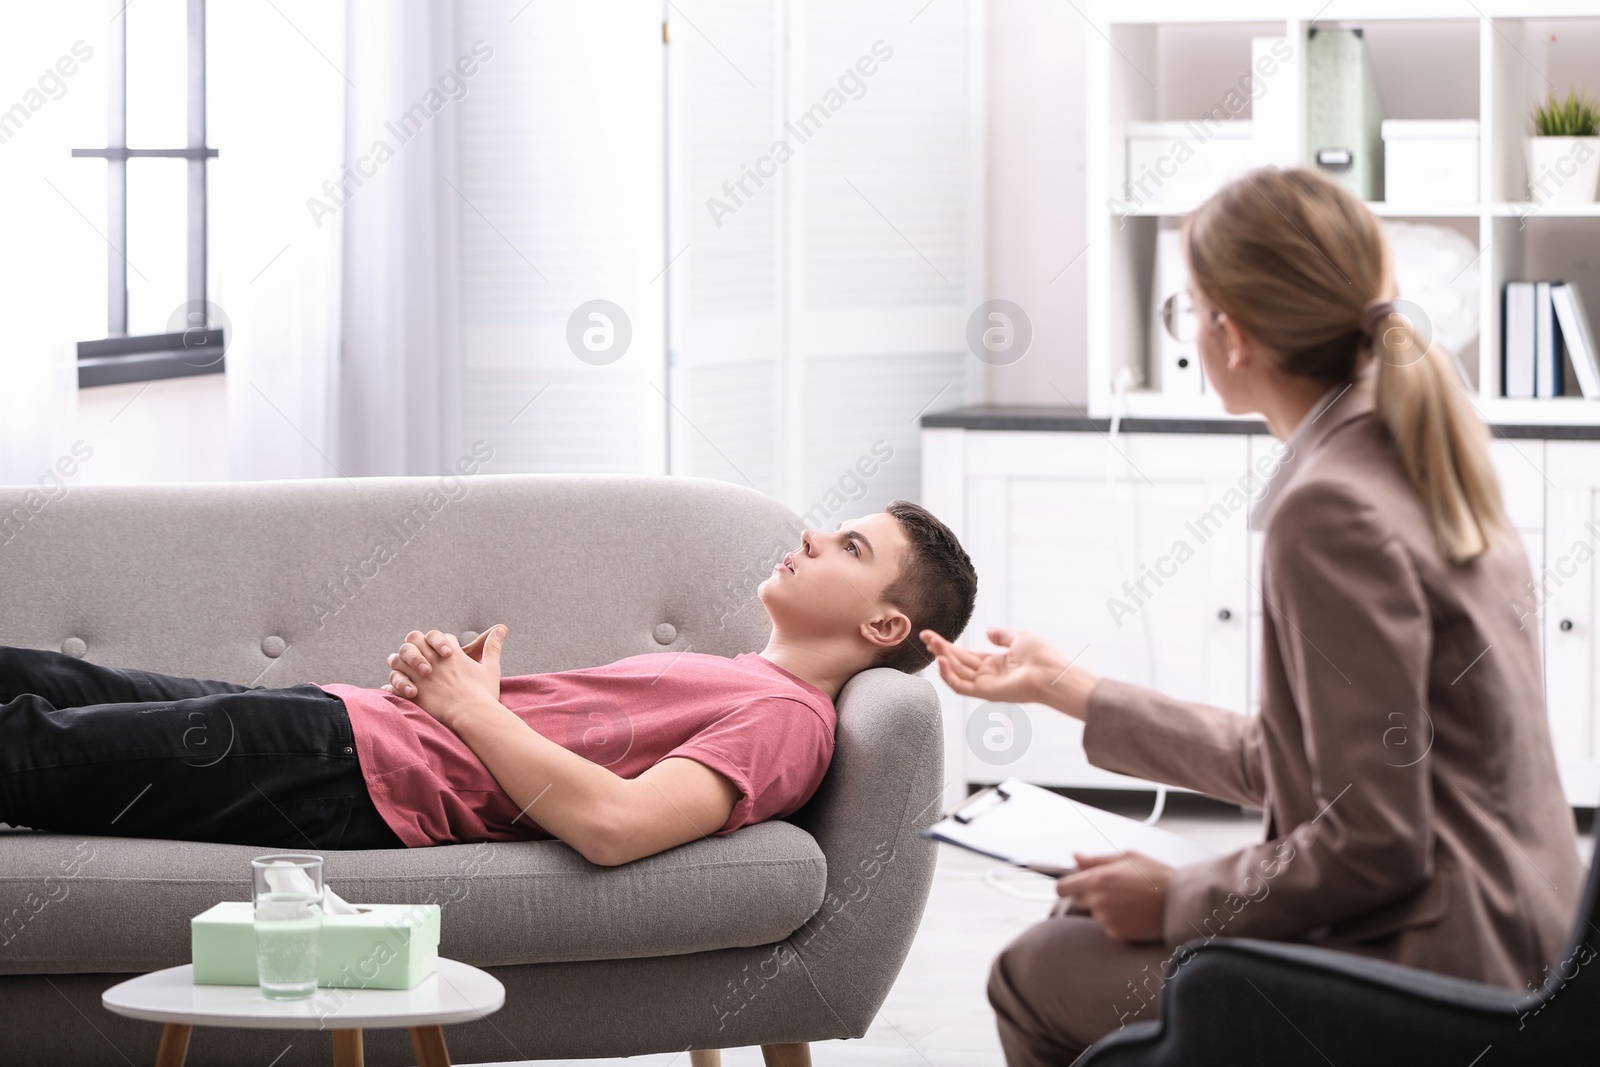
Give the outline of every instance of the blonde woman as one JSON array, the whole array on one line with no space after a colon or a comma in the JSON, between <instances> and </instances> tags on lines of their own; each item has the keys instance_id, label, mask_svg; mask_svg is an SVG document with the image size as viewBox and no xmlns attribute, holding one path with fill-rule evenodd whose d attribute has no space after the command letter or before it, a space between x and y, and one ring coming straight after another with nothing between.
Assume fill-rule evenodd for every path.
<instances>
[{"instance_id":1,"label":"blonde woman","mask_svg":"<svg viewBox=\"0 0 1600 1067\"><path fill-rule=\"evenodd\" d=\"M989 630L998 653L971 652L924 631L944 679L956 692L982 699L1041 703L1084 721L1083 747L1095 765L1266 810L1265 841L1209 862L1174 870L1139 855L1086 856L1058 885L1058 908L1007 947L993 965L988 990L1011 1067L1066 1063L1106 1032L1157 1015L1161 988L1185 962L1180 944L1221 935L1304 941L1524 991L1563 948L1583 881L1572 814L1561 793L1545 712L1537 635L1516 610L1531 577L1528 561L1506 518L1480 420L1462 393L1450 358L1397 311L1391 256L1379 221L1343 188L1306 170L1267 168L1225 186L1184 221L1193 322L1204 371L1230 413L1259 413L1290 453L1251 515L1264 531L1262 692L1258 717L1200 705L1092 674L1031 633Z\"/></svg>"}]
</instances>

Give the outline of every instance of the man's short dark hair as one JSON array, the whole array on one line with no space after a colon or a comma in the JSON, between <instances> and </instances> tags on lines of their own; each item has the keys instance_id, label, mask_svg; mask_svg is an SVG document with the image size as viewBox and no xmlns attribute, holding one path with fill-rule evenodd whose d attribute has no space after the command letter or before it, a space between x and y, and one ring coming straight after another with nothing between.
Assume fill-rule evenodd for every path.
<instances>
[{"instance_id":1,"label":"man's short dark hair","mask_svg":"<svg viewBox=\"0 0 1600 1067\"><path fill-rule=\"evenodd\" d=\"M953 642L961 635L973 613L978 580L972 561L950 529L923 506L903 500L895 500L883 510L897 520L909 539L909 546L899 574L884 590L883 599L907 614L911 621L911 633L900 643L882 653L875 664L916 674L935 660L918 635L924 629L930 629Z\"/></svg>"}]
</instances>

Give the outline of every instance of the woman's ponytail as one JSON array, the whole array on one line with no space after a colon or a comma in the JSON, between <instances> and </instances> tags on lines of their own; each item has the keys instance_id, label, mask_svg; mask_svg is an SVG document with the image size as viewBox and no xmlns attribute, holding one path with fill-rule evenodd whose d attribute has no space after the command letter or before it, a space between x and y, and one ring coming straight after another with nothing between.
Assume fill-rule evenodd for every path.
<instances>
[{"instance_id":1,"label":"woman's ponytail","mask_svg":"<svg viewBox=\"0 0 1600 1067\"><path fill-rule=\"evenodd\" d=\"M1381 224L1357 198L1337 184L1304 168L1259 168L1222 188L1183 221L1186 253L1192 283L1220 310L1277 356L1282 371L1333 386L1351 382L1375 360L1375 412L1390 433L1409 480L1427 507L1442 553L1459 564L1480 556L1503 537L1514 542L1487 449L1485 425L1464 394L1452 358L1394 308L1393 260Z\"/></svg>"},{"instance_id":2,"label":"woman's ponytail","mask_svg":"<svg viewBox=\"0 0 1600 1067\"><path fill-rule=\"evenodd\" d=\"M1489 458L1484 424L1466 397L1452 358L1398 311L1391 311L1376 324L1371 341L1375 362L1374 404L1378 415L1390 433L1409 478L1423 499L1444 555L1458 563L1475 559L1510 533L1497 478Z\"/></svg>"}]
</instances>

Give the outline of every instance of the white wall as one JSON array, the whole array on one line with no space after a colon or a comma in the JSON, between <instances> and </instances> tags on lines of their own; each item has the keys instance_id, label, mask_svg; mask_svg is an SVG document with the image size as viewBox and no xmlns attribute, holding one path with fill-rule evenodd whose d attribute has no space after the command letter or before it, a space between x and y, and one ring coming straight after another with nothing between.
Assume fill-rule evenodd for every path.
<instances>
[{"instance_id":1,"label":"white wall","mask_svg":"<svg viewBox=\"0 0 1600 1067\"><path fill-rule=\"evenodd\" d=\"M1085 89L1082 69L1085 33L1092 32L1073 6L1049 0L988 0L988 108L989 298L1010 300L1021 306L1033 322L1034 336L1030 351L1014 365L989 368L989 400L1001 404L1082 404L1086 395L1085 259L1072 260L1084 250L1086 233L1083 128Z\"/></svg>"}]
</instances>

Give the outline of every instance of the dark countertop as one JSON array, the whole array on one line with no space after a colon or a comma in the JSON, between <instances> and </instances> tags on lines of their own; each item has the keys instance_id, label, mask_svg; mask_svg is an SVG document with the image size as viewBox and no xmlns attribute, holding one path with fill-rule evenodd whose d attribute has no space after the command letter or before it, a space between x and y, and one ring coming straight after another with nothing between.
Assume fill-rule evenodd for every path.
<instances>
[{"instance_id":1,"label":"dark countertop","mask_svg":"<svg viewBox=\"0 0 1600 1067\"><path fill-rule=\"evenodd\" d=\"M1088 418L1083 409L1068 406L998 405L974 405L921 416L922 428L956 428L974 430L1003 431L1109 432L1109 418ZM1132 433L1267 434L1265 423L1255 419L1238 419L1135 417L1121 418L1119 432ZM1508 438L1535 439L1600 440L1600 424L1498 424L1492 424L1493 435Z\"/></svg>"}]
</instances>

